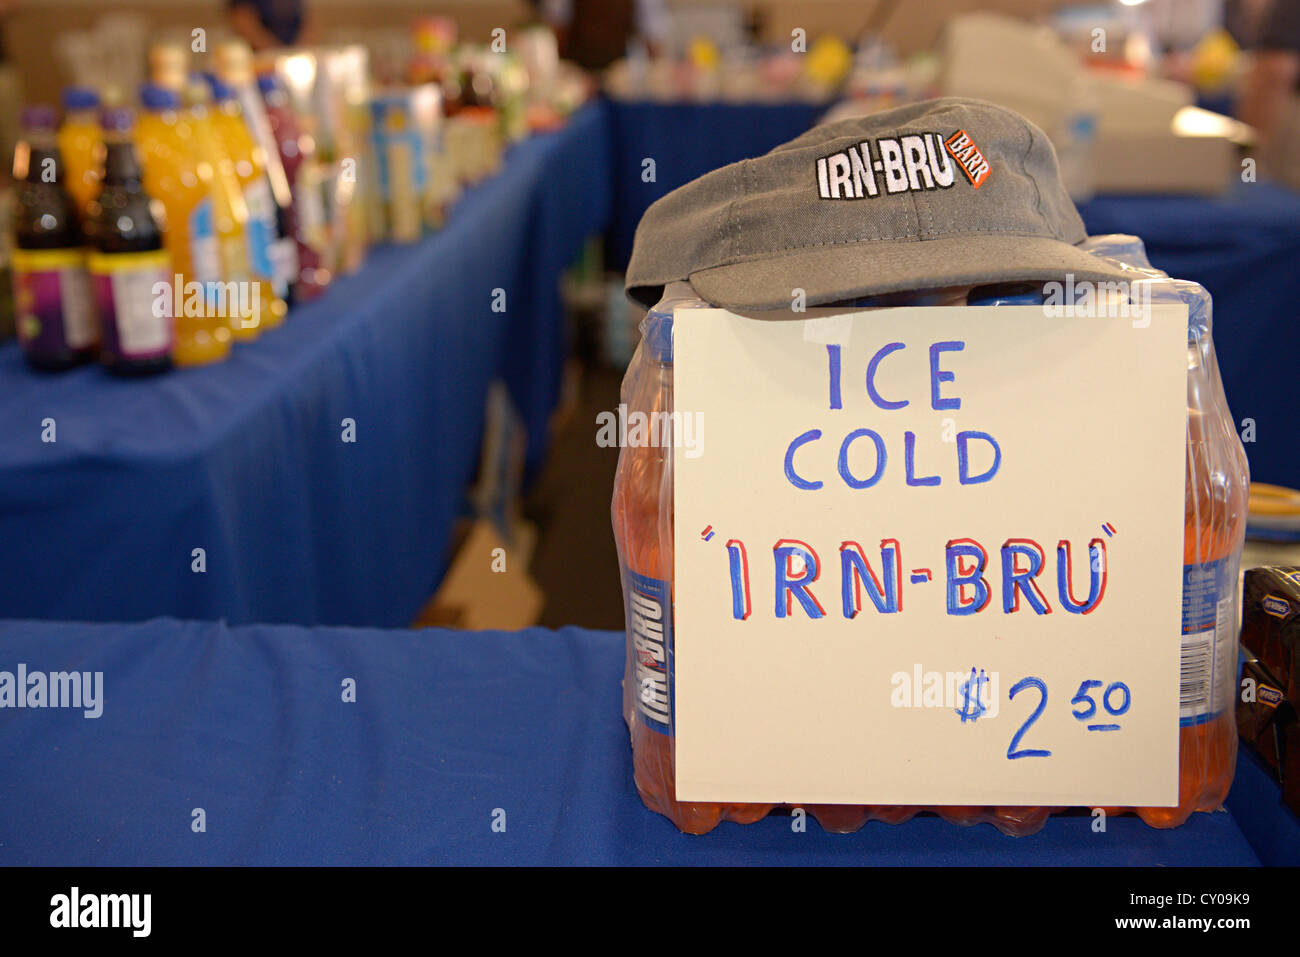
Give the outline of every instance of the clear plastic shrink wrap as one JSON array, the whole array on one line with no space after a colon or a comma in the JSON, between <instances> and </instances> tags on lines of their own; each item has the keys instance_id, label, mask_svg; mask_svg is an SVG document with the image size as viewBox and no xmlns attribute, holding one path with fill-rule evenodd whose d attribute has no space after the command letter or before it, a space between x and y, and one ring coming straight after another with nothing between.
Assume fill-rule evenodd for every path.
<instances>
[{"instance_id":1,"label":"clear plastic shrink wrap","mask_svg":"<svg viewBox=\"0 0 1300 957\"><path fill-rule=\"evenodd\" d=\"M1132 297L1149 295L1151 304L1186 303L1189 311L1187 346L1187 432L1181 665L1179 804L1170 808L1107 808L1108 813L1133 811L1153 827L1178 827L1194 812L1219 808L1232 782L1236 756L1234 696L1236 678L1238 575L1246 523L1248 474L1246 457L1227 406L1211 336L1211 296L1198 284L1171 278L1149 265L1141 241L1129 235L1091 237L1083 247L1133 273ZM673 607L673 466L671 442L622 447L614 487L612 514L624 595L627 643L622 705L633 747L635 784L645 804L688 833L706 833L725 820L748 824L767 815L774 804L679 803L675 795L672 665ZM621 399L629 415L673 412L673 310L708 307L685 282L671 284L641 324L642 338L624 377ZM897 824L927 809L956 824L991 823L1009 835L1036 833L1056 807L1011 807L802 805L827 831L850 832L873 819ZM970 293L968 305L1042 304L1042 287L1023 283L1017 287L980 287ZM1175 640L1175 636L1134 636L1134 640ZM641 689L667 687L667 696ZM905 304L893 295L890 305Z\"/></svg>"}]
</instances>

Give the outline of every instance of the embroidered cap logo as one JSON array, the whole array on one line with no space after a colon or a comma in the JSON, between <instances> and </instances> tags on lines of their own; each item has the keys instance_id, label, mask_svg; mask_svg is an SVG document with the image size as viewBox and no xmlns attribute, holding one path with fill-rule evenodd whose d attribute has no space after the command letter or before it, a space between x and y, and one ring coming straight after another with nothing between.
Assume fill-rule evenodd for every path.
<instances>
[{"instance_id":1,"label":"embroidered cap logo","mask_svg":"<svg viewBox=\"0 0 1300 957\"><path fill-rule=\"evenodd\" d=\"M988 177L991 170L990 165L971 137L965 130L959 129L945 141L945 146L974 188L978 189Z\"/></svg>"}]
</instances>

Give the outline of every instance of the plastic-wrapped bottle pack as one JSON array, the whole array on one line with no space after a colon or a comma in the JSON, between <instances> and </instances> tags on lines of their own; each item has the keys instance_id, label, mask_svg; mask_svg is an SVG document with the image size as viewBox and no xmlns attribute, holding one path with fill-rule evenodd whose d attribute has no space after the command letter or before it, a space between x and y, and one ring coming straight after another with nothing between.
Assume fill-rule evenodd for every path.
<instances>
[{"instance_id":1,"label":"plastic-wrapped bottle pack","mask_svg":"<svg viewBox=\"0 0 1300 957\"><path fill-rule=\"evenodd\" d=\"M1132 272L1131 298L1188 305L1187 398L1188 405L1181 654L1179 804L1168 808L1106 808L1107 813L1135 812L1151 827L1175 827L1195 812L1216 810L1225 798L1235 771L1236 739L1234 696L1236 682L1238 577L1247 511L1248 466L1223 390L1211 336L1211 296L1197 283L1173 279L1150 266L1139 238L1111 234L1088 239L1083 248ZM621 448L611 510L624 592L626 639L623 709L633 747L635 784L645 804L688 833L705 834L723 821L750 823L767 815L775 804L680 803L675 794L672 666L673 618L673 466L671 442ZM673 310L708 307L686 282L671 283L641 325L642 338L624 377L621 399L629 414L673 412ZM1028 835L1040 830L1055 807L800 805L830 832L852 832L871 820L898 824L925 810L961 825L990 822L1008 835ZM973 289L968 305L1042 305L1045 299L1041 283ZM860 302L860 306L935 304L932 294Z\"/></svg>"}]
</instances>

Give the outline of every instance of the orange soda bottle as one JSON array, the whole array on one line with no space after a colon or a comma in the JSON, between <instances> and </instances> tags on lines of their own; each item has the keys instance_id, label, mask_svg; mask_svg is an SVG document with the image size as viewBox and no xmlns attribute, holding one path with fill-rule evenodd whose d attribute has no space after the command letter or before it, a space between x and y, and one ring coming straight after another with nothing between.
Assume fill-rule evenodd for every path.
<instances>
[{"instance_id":1,"label":"orange soda bottle","mask_svg":"<svg viewBox=\"0 0 1300 957\"><path fill-rule=\"evenodd\" d=\"M678 802L675 789L672 647L673 515L672 446L648 444L637 448L624 444L619 455L611 510L622 575L627 626L627 649L624 683L624 716L630 728L636 786L646 806L668 817L680 830L697 835L708 832L724 819L746 824L765 816L774 805ZM681 306L706 307L685 283L673 283L643 323L644 336L623 382L622 401L628 411L649 414L672 411L672 309Z\"/></svg>"}]
</instances>

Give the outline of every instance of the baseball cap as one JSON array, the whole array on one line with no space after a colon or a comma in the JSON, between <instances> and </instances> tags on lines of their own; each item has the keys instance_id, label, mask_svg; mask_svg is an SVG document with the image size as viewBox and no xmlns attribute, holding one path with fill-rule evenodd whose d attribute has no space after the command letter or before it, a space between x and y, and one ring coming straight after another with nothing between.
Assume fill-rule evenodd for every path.
<instances>
[{"instance_id":1,"label":"baseball cap","mask_svg":"<svg viewBox=\"0 0 1300 957\"><path fill-rule=\"evenodd\" d=\"M1055 152L1043 131L1012 110L974 99L950 96L822 125L762 156L721 167L669 193L650 206L638 226L626 278L627 294L649 308L668 282L688 279L703 299L731 310L788 309L798 288L809 306L880 294L970 284L1060 279L1071 273L1077 280L1116 281L1132 278L1118 268L1077 247L1087 232L1060 180Z\"/></svg>"}]
</instances>

